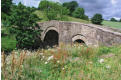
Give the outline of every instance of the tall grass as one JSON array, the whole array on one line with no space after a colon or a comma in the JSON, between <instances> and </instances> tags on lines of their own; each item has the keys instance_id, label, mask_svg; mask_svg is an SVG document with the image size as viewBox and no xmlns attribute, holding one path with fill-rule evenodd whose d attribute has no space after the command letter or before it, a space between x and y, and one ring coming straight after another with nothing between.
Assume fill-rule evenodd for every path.
<instances>
[{"instance_id":1,"label":"tall grass","mask_svg":"<svg viewBox=\"0 0 121 80\"><path fill-rule=\"evenodd\" d=\"M121 70L121 46L109 47L97 47L99 48L86 47L77 45L71 46L73 45L66 45L62 44L58 46L58 47L34 51L22 50L13 51L11 54L12 55L6 56L3 51L2 56L2 80L120 80L121 78L121 74L120 76Z\"/></svg>"}]
</instances>

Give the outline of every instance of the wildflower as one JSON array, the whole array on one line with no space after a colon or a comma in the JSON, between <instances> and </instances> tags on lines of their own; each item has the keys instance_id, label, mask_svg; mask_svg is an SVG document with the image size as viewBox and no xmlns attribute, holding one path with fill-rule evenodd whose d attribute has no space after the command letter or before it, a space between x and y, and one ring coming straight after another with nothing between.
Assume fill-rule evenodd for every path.
<instances>
[{"instance_id":1,"label":"wildflower","mask_svg":"<svg viewBox=\"0 0 121 80\"><path fill-rule=\"evenodd\" d=\"M42 70L38 70L41 72L42 72Z\"/></svg>"},{"instance_id":2,"label":"wildflower","mask_svg":"<svg viewBox=\"0 0 121 80\"><path fill-rule=\"evenodd\" d=\"M52 57L54 56L50 56L48 59L48 61L54 58Z\"/></svg>"},{"instance_id":3,"label":"wildflower","mask_svg":"<svg viewBox=\"0 0 121 80\"><path fill-rule=\"evenodd\" d=\"M58 64L60 61L57 61Z\"/></svg>"},{"instance_id":4,"label":"wildflower","mask_svg":"<svg viewBox=\"0 0 121 80\"><path fill-rule=\"evenodd\" d=\"M46 65L48 62L45 62Z\"/></svg>"},{"instance_id":5,"label":"wildflower","mask_svg":"<svg viewBox=\"0 0 121 80\"><path fill-rule=\"evenodd\" d=\"M104 61L104 59L100 59L99 62L99 63L103 63Z\"/></svg>"},{"instance_id":6,"label":"wildflower","mask_svg":"<svg viewBox=\"0 0 121 80\"><path fill-rule=\"evenodd\" d=\"M45 56L42 56L43 59Z\"/></svg>"},{"instance_id":7,"label":"wildflower","mask_svg":"<svg viewBox=\"0 0 121 80\"><path fill-rule=\"evenodd\" d=\"M63 71L65 68L62 68Z\"/></svg>"},{"instance_id":8,"label":"wildflower","mask_svg":"<svg viewBox=\"0 0 121 80\"><path fill-rule=\"evenodd\" d=\"M40 55L43 55L43 53L40 53Z\"/></svg>"},{"instance_id":9,"label":"wildflower","mask_svg":"<svg viewBox=\"0 0 121 80\"><path fill-rule=\"evenodd\" d=\"M107 65L106 68L109 69L112 67L109 65Z\"/></svg>"}]
</instances>

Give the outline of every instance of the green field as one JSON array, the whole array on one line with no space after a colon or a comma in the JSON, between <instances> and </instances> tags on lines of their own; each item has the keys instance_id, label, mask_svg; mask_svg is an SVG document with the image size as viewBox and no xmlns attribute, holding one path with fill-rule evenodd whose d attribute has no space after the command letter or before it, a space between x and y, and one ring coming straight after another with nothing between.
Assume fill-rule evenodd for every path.
<instances>
[{"instance_id":1,"label":"green field","mask_svg":"<svg viewBox=\"0 0 121 80\"><path fill-rule=\"evenodd\" d=\"M5 58L5 55L2 55L2 64L1 62L2 68L2 80L121 80L121 46L109 47L101 47L97 48L89 47L85 47L77 45L73 46L67 45L66 46L62 44L57 48L50 49L46 50L39 50L31 52L32 51L27 51L23 50L21 51L19 50L11 52L14 53L10 55Z\"/></svg>"},{"instance_id":2,"label":"green field","mask_svg":"<svg viewBox=\"0 0 121 80\"><path fill-rule=\"evenodd\" d=\"M7 52L14 50L16 47L16 43L15 34L10 34L9 29L11 28L7 27L2 27L2 31L1 29L2 34L6 34L6 35L1 37L1 42L2 52L3 50Z\"/></svg>"},{"instance_id":3,"label":"green field","mask_svg":"<svg viewBox=\"0 0 121 80\"><path fill-rule=\"evenodd\" d=\"M9 36L6 36L1 38L1 44L2 50L7 51L11 51L15 49L16 47L16 41L15 36L11 36L13 35Z\"/></svg>"},{"instance_id":4,"label":"green field","mask_svg":"<svg viewBox=\"0 0 121 80\"><path fill-rule=\"evenodd\" d=\"M110 27L117 28L121 29L121 22L115 22L107 21L103 21L102 25L103 24L105 26Z\"/></svg>"}]
</instances>

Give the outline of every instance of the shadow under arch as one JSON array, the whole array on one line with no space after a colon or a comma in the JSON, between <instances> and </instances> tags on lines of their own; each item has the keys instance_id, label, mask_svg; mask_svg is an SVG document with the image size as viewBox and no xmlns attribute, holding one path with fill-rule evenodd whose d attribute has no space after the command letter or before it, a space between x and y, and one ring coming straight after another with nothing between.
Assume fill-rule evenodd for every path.
<instances>
[{"instance_id":1,"label":"shadow under arch","mask_svg":"<svg viewBox=\"0 0 121 80\"><path fill-rule=\"evenodd\" d=\"M59 44L59 33L57 31L53 30L48 30L48 32L46 32L43 42L44 43L44 47L46 48L49 47L47 46L52 47Z\"/></svg>"},{"instance_id":2,"label":"shadow under arch","mask_svg":"<svg viewBox=\"0 0 121 80\"><path fill-rule=\"evenodd\" d=\"M77 43L81 45L87 46L87 41L86 37L80 34L76 34L78 35L74 35L72 38L72 42L75 43Z\"/></svg>"}]
</instances>

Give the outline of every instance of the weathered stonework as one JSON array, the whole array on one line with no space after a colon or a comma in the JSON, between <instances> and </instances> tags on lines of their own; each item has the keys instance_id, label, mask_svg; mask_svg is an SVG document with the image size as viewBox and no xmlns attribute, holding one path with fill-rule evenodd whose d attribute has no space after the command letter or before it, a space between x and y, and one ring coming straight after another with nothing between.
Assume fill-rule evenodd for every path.
<instances>
[{"instance_id":1,"label":"weathered stonework","mask_svg":"<svg viewBox=\"0 0 121 80\"><path fill-rule=\"evenodd\" d=\"M42 35L41 38L43 41L45 37L47 32L51 30L52 30L56 31L59 35L59 42L68 43L72 43L76 40L79 39L84 41L86 45L91 46L97 46L102 45L106 46L117 45L121 44L121 33L118 31L108 28L103 27L98 25L88 24L81 23L77 22L57 21L47 21L49 22L38 23L40 27L41 27L43 31L41 35Z\"/></svg>"}]
</instances>

